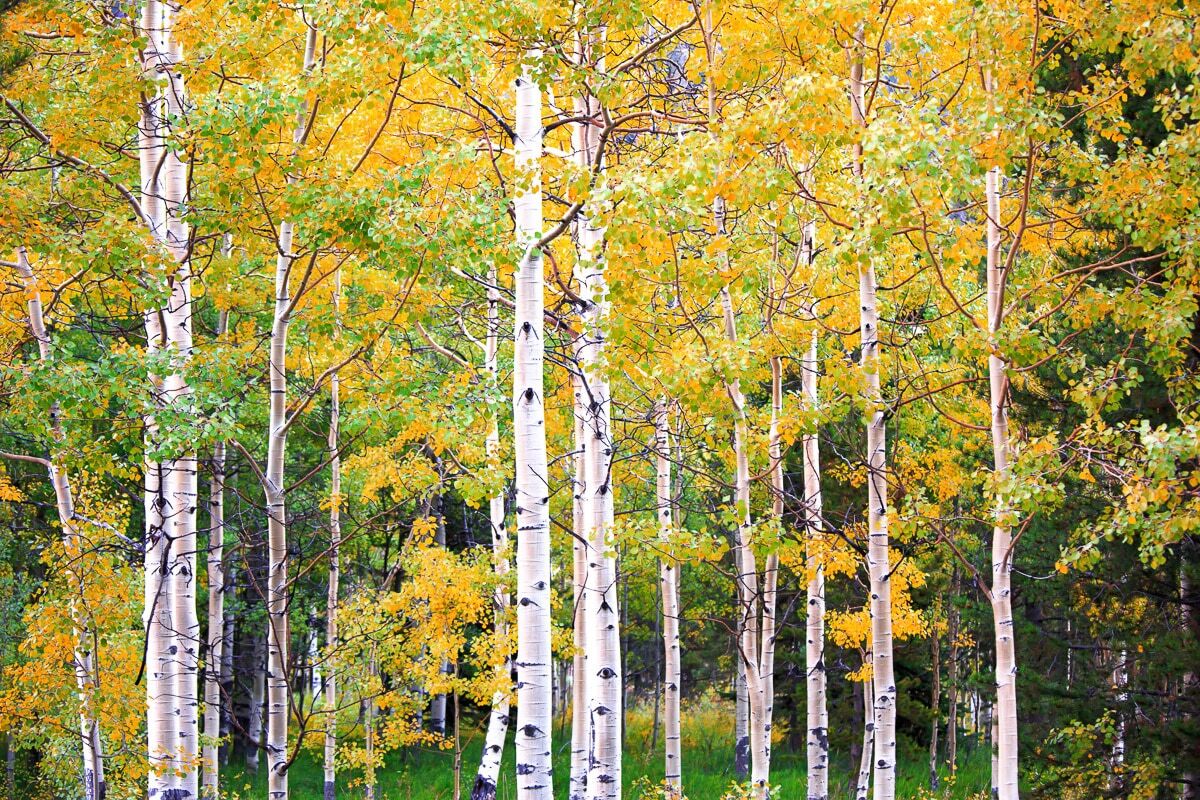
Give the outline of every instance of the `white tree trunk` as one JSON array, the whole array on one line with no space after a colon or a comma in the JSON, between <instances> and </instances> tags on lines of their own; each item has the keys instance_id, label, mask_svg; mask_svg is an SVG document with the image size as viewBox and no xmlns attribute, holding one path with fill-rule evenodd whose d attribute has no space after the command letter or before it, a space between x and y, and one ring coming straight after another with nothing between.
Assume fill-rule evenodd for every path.
<instances>
[{"instance_id":1,"label":"white tree trunk","mask_svg":"<svg viewBox=\"0 0 1200 800\"><path fill-rule=\"evenodd\" d=\"M664 664L664 737L666 800L678 800L682 799L681 762L680 691L681 686L678 581L677 563L671 541L674 530L673 510L674 506L671 479L671 454L669 408L665 401L660 401L655 409L656 497L660 535L664 549L660 562L660 582L662 597Z\"/></svg>"},{"instance_id":2,"label":"white tree trunk","mask_svg":"<svg viewBox=\"0 0 1200 800\"><path fill-rule=\"evenodd\" d=\"M766 625L760 625L760 605L765 605L760 597L756 560L752 547L753 531L750 512L750 482L749 463L746 445L747 426L744 396L740 389L740 381L736 378L725 385L734 410L735 498L738 526L735 532L734 557L738 595L739 658L742 663L748 701L750 766L750 776L755 800L766 800L769 783L769 725L767 719L767 685L769 681L767 670L773 657L773 641L764 636ZM721 295L726 337L732 344L738 341L732 298L728 287L723 287ZM718 197L713 209L719 235L724 233L725 208L723 199Z\"/></svg>"},{"instance_id":3,"label":"white tree trunk","mask_svg":"<svg viewBox=\"0 0 1200 800\"><path fill-rule=\"evenodd\" d=\"M330 514L329 518L331 541L329 556L326 619L326 650L329 655L326 665L323 702L325 715L324 728L323 800L335 800L337 732L337 672L335 655L338 643L338 621L341 533L340 516L341 494L341 471L339 449L340 407L340 376L335 370L330 378L330 398L331 408L327 444L330 461ZM341 271L335 277L333 301L336 328L340 325Z\"/></svg>"},{"instance_id":4,"label":"white tree trunk","mask_svg":"<svg viewBox=\"0 0 1200 800\"><path fill-rule=\"evenodd\" d=\"M1011 578L1013 540L1007 499L999 493L995 499L992 547L992 580L991 593L996 649L996 698L997 767L999 771L994 780L1001 800L1015 800L1019 797L1018 774L1018 717L1017 713L1015 633L1012 613ZM1009 441L1007 363L998 351L997 337L1003 320L1005 277L1005 261L1001 254L1000 167L992 166L986 173L985 184L987 216L987 299L989 346L988 371L995 484L1001 486L1006 485L1010 472L1011 451ZM994 89L992 75L985 74L986 89L990 92Z\"/></svg>"},{"instance_id":5,"label":"white tree trunk","mask_svg":"<svg viewBox=\"0 0 1200 800\"><path fill-rule=\"evenodd\" d=\"M518 657L516 754L518 800L549 800L552 796L551 739L552 711L552 681L549 502L543 381L544 343L543 263L538 245L542 226L541 186L539 161L542 149L541 95L531 63L540 58L540 51L531 51L516 84L516 130L515 157L517 193L514 199L516 238L521 256L516 278L513 395L517 529Z\"/></svg>"},{"instance_id":6,"label":"white tree trunk","mask_svg":"<svg viewBox=\"0 0 1200 800\"><path fill-rule=\"evenodd\" d=\"M862 748L855 787L855 800L867 800L870 791L871 765L875 739L874 735L875 717L872 681L863 681L862 686L864 718L863 723L863 735Z\"/></svg>"},{"instance_id":7,"label":"white tree trunk","mask_svg":"<svg viewBox=\"0 0 1200 800\"><path fill-rule=\"evenodd\" d=\"M471 800L495 800L504 747L509 726L511 705L508 691L498 691L493 696L481 761L471 793ZM493 598L494 606L495 641L508 642L508 614L511 598L504 584L510 569L508 558L508 536L505 524L505 500L502 492L489 499L489 520L492 539L494 569L498 582ZM498 386L498 355L500 331L499 314L499 293L494 266L488 273L488 325L484 348L484 373L490 389ZM492 412L485 447L490 464L498 458L500 442L497 412ZM497 667L497 677L502 683L509 681L513 662L507 657Z\"/></svg>"},{"instance_id":8,"label":"white tree trunk","mask_svg":"<svg viewBox=\"0 0 1200 800\"><path fill-rule=\"evenodd\" d=\"M808 564L806 614L806 644L807 800L825 800L828 796L829 750L826 670L824 660L825 634L825 593L823 565L820 561L820 548L816 546L823 539L823 505L818 433L814 431L802 435L801 444L803 459L803 502L802 509L806 540L806 560ZM814 329L801 360L801 380L803 401L808 412L814 415L819 407L819 392L818 334ZM811 268L814 249L814 224L805 225L802 257ZM813 300L807 309L815 321L816 308Z\"/></svg>"},{"instance_id":9,"label":"white tree trunk","mask_svg":"<svg viewBox=\"0 0 1200 800\"><path fill-rule=\"evenodd\" d=\"M264 636L255 636L252 652L252 671L248 709L247 730L249 745L245 760L247 769L252 772L257 772L260 761L260 754L264 741L263 735L265 726L264 705L266 690L266 641Z\"/></svg>"},{"instance_id":10,"label":"white tree trunk","mask_svg":"<svg viewBox=\"0 0 1200 800\"><path fill-rule=\"evenodd\" d=\"M224 532L225 443L219 441L212 450L209 508L209 537L207 558L208 628L205 660L204 711L204 732L206 739L203 752L203 778L202 795L205 800L217 800L219 796L219 772L218 743L221 737L222 711L222 688L221 684L225 639L224 616L225 575L223 542ZM219 324L218 335L222 332Z\"/></svg>"},{"instance_id":11,"label":"white tree trunk","mask_svg":"<svg viewBox=\"0 0 1200 800\"><path fill-rule=\"evenodd\" d=\"M74 645L74 669L79 701L81 751L83 764L82 783L84 800L103 800L106 790L103 762L103 752L99 726L93 710L93 694L98 684L96 655L92 650L94 639L90 624L90 611L79 603L86 596L83 569L77 559L81 556L84 542L77 532L75 512L69 477L57 452L52 452L47 464L50 481L54 490L58 515L68 560L67 573L72 588L69 612L72 622ZM23 246L18 248L16 264L26 290L29 328L38 345L39 359L46 366L53 362L53 354L45 324L39 287ZM51 408L50 428L56 444L64 440L56 402Z\"/></svg>"},{"instance_id":12,"label":"white tree trunk","mask_svg":"<svg viewBox=\"0 0 1200 800\"><path fill-rule=\"evenodd\" d=\"M268 450L265 476L268 524L268 577L267 584L268 636L267 681L267 722L268 800L285 800L288 796L288 728L291 700L291 683L289 674L288 563L285 475L287 436L287 381L286 366L287 338L293 304L289 287L292 266L295 260L293 248L294 225L285 219L279 224L275 279L275 305L270 335L269 376L270 381ZM317 30L306 21L303 70L306 76L316 67ZM301 108L292 140L298 150L305 134L306 112ZM294 183L297 176L287 175L288 183Z\"/></svg>"},{"instance_id":13,"label":"white tree trunk","mask_svg":"<svg viewBox=\"0 0 1200 800\"><path fill-rule=\"evenodd\" d=\"M887 409L884 403L880 386L880 344L878 326L877 284L873 259L869 255L867 263L859 265L859 292L861 349L860 366L863 379L863 397L869 418L866 439L868 502L868 547L867 560L870 583L871 648L873 656L873 688L875 711L874 752L874 800L894 800L896 781L896 690L894 674L891 600L889 576L891 571L888 523L888 500L886 438ZM850 74L851 109L853 125L865 130L865 91L862 60L856 55ZM862 143L854 144L853 168L856 179L862 181Z\"/></svg>"},{"instance_id":14,"label":"white tree trunk","mask_svg":"<svg viewBox=\"0 0 1200 800\"><path fill-rule=\"evenodd\" d=\"M572 554L573 572L573 639L574 653L572 663L572 728L569 800L584 800L586 794L589 747L591 728L587 705L586 616L584 612L584 595L587 578L588 559L584 502L587 481L586 440L584 420L586 415L583 405L584 390L579 372L572 372L574 405L573 524Z\"/></svg>"},{"instance_id":15,"label":"white tree trunk","mask_svg":"<svg viewBox=\"0 0 1200 800\"><path fill-rule=\"evenodd\" d=\"M584 206L577 225L579 292L582 303L583 332L576 350L582 381L582 409L584 413L584 457L586 466L583 505L588 554L584 608L587 658L586 681L591 739L589 745L586 797L590 800L615 800L621 796L621 734L623 707L616 560L608 543L614 515L611 469L613 447L610 417L610 388L606 371L605 355L609 305L603 255L603 231L594 223L594 209ZM599 169L599 127L586 122L576 125L575 148L581 167ZM587 96L578 103L577 114L599 122L603 114L597 99ZM590 59L591 35L582 35L581 59Z\"/></svg>"}]
</instances>

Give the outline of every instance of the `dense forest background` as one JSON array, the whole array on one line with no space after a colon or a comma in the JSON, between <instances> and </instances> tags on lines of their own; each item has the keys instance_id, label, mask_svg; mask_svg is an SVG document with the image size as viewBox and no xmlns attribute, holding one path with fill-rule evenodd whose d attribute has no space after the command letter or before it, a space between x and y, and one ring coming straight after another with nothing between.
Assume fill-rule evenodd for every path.
<instances>
[{"instance_id":1,"label":"dense forest background","mask_svg":"<svg viewBox=\"0 0 1200 800\"><path fill-rule=\"evenodd\" d=\"M0 795L9 798L521 798L1017 798L1200 798L1200 136L1193 79L1200 67L1197 8L1179 1L566 1L2 0L0 30L0 731L8 755Z\"/></svg>"}]
</instances>

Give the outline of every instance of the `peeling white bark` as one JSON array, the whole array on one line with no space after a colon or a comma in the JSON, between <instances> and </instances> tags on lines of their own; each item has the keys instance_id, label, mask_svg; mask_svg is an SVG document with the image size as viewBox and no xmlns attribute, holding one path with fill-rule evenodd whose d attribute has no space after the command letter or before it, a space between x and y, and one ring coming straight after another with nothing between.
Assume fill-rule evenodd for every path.
<instances>
[{"instance_id":1,"label":"peeling white bark","mask_svg":"<svg viewBox=\"0 0 1200 800\"><path fill-rule=\"evenodd\" d=\"M329 520L331 540L329 555L326 619L326 650L330 654L325 676L323 703L325 715L324 727L323 800L336 800L337 702L337 667L334 654L338 644L338 621L341 535L340 513L341 497L341 470L339 450L340 406L340 377L335 369L330 378L330 398L331 408L327 444L330 462L330 513ZM340 270L335 276L333 303L335 331L340 329L341 275Z\"/></svg>"}]
</instances>

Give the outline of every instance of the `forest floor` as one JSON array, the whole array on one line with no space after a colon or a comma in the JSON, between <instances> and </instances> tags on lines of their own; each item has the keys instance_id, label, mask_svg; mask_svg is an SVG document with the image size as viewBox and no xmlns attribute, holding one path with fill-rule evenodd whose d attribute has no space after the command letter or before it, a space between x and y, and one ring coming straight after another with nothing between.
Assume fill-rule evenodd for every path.
<instances>
[{"instance_id":1,"label":"forest floor","mask_svg":"<svg viewBox=\"0 0 1200 800\"><path fill-rule=\"evenodd\" d=\"M389 757L387 766L378 772L376 800L454 800L453 751L412 749ZM958 774L952 785L943 774L939 792L929 792L928 754L915 750L902 759L898 779L898 797L902 800L964 800L989 797L990 759L984 747L971 748L968 742L961 753ZM733 784L731 755L704 749L683 752L683 788L689 800L722 800ZM624 799L661 798L654 788L660 786L663 774L661 747L627 747L623 767ZM802 800L804 796L804 754L777 750L773 756L771 784L777 788L773 800ZM323 775L319 751L304 751L293 765L289 777L291 800L323 800ZM237 760L222 770L223 797L234 800L266 796L265 767L248 774ZM464 747L462 762L462 799L469 798L480 754L480 736ZM343 770L339 775L337 796L343 800L358 800L364 796L361 770ZM498 788L498 800L515 800L512 740L505 749L505 759ZM831 776L829 797L839 800L851 798L849 764L839 764ZM565 746L555 757L556 797L566 798L569 754Z\"/></svg>"}]
</instances>

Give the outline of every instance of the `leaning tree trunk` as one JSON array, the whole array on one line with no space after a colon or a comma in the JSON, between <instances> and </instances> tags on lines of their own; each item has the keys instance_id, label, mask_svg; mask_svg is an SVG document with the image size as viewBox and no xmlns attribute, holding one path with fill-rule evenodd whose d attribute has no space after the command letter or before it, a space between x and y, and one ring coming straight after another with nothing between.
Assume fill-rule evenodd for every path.
<instances>
[{"instance_id":1,"label":"leaning tree trunk","mask_svg":"<svg viewBox=\"0 0 1200 800\"><path fill-rule=\"evenodd\" d=\"M1018 774L1018 729L1015 638L1011 592L1011 573L1014 543L1010 523L1011 512L1004 494L996 494L992 546L992 577L991 594L996 652L996 698L997 774L994 779L1000 800L1015 800L1019 797ZM1000 169L993 165L986 173L985 184L987 219L987 300L989 347L988 368L995 484L1002 487L1007 484L1010 473L1011 451L1009 441L1007 364L998 351L999 332L1003 322L1006 276L1006 264L1001 252L1000 187ZM994 92L994 78L990 73L984 76L987 92Z\"/></svg>"},{"instance_id":2,"label":"leaning tree trunk","mask_svg":"<svg viewBox=\"0 0 1200 800\"><path fill-rule=\"evenodd\" d=\"M295 260L293 249L294 227L292 221L285 220L279 223L275 277L275 306L270 334L269 365L270 386L267 461L264 476L268 520L267 637L267 724L268 800L285 800L288 796L288 728L291 699L291 683L289 674L288 561L285 479L285 466L288 426L286 357L288 332L293 306L289 285L292 266ZM303 69L305 76L310 75L316 66L317 31L305 20L306 28ZM298 113L293 139L295 150L301 148L306 131L306 114L303 107ZM288 174L287 180L290 185L296 181L296 176Z\"/></svg>"},{"instance_id":3,"label":"leaning tree trunk","mask_svg":"<svg viewBox=\"0 0 1200 800\"><path fill-rule=\"evenodd\" d=\"M81 750L83 765L83 797L87 800L104 800L106 789L100 728L93 709L93 694L98 685L97 658L93 650L94 638L90 623L90 611L80 605L86 596L82 560L84 542L77 529L74 505L69 476L63 467L60 453L52 452L46 465L55 496L66 555L69 560L67 571L72 590L69 608L74 642L74 669L79 700ZM16 265L26 289L29 329L37 343L40 361L48 367L53 361L53 354L45 325L39 287L23 247L18 249ZM51 405L50 428L57 448L64 438L59 415L58 403ZM11 752L12 733L8 737Z\"/></svg>"},{"instance_id":4,"label":"leaning tree trunk","mask_svg":"<svg viewBox=\"0 0 1200 800\"><path fill-rule=\"evenodd\" d=\"M471 794L471 800L495 800L505 741L509 727L511 706L509 692L502 689L493 695L482 757ZM508 557L508 536L505 524L505 499L502 491L489 499L489 518L497 587L493 595L495 639L499 646L508 647L508 616L511 600L505 584L510 568ZM489 273L487 331L484 347L484 373L490 390L498 386L499 312L499 291L494 267ZM485 446L489 462L498 461L500 444L498 414L493 411L489 420L489 428ZM512 661L507 655L496 667L498 681L503 685L510 680Z\"/></svg>"},{"instance_id":5,"label":"leaning tree trunk","mask_svg":"<svg viewBox=\"0 0 1200 800\"><path fill-rule=\"evenodd\" d=\"M664 700L664 735L666 800L678 800L682 799L681 764L680 692L681 686L678 583L677 562L671 541L675 529L673 517L674 500L672 492L669 407L665 401L660 401L655 409L656 493L660 538L664 549L660 565L660 582L662 598L664 662L663 688Z\"/></svg>"},{"instance_id":6,"label":"leaning tree trunk","mask_svg":"<svg viewBox=\"0 0 1200 800\"><path fill-rule=\"evenodd\" d=\"M875 713L874 749L874 800L894 800L896 783L896 690L894 673L890 575L891 568L888 523L888 472L886 450L886 427L888 412L883 400L880 383L880 344L878 326L877 283L873 259L869 254L865 263L859 265L859 293L861 344L860 368L863 378L865 406L870 417L867 427L866 450L868 497L868 545L867 560L870 582L871 645L873 657L873 686ZM855 56L850 75L852 123L865 133L865 90L861 57ZM853 169L856 180L861 184L863 173L862 140L854 144Z\"/></svg>"},{"instance_id":7,"label":"leaning tree trunk","mask_svg":"<svg viewBox=\"0 0 1200 800\"><path fill-rule=\"evenodd\" d=\"M583 606L585 622L587 663L586 682L591 738L589 744L586 796L589 800L617 800L621 795L622 695L623 688L616 559L608 543L614 516L611 476L612 450L610 390L605 361L609 303L603 257L603 233L594 220L595 209L585 206L578 217L578 266L583 329L577 351L583 397L585 479L583 505L588 561ZM578 106L578 115L586 120L576 126L576 152L582 167L596 171L601 167L599 122L603 113L597 98L584 96ZM591 58L592 34L581 35L580 58L585 62Z\"/></svg>"},{"instance_id":8,"label":"leaning tree trunk","mask_svg":"<svg viewBox=\"0 0 1200 800\"><path fill-rule=\"evenodd\" d=\"M825 596L824 573L819 546L823 537L823 507L818 433L814 430L801 436L803 461L803 500L802 509L805 532L807 572L806 653L806 708L807 732L806 771L808 800L826 800L828 796L829 750L826 670L824 660L825 632ZM818 335L814 329L801 360L801 386L805 409L814 419L819 406L818 382L819 378ZM814 224L807 223L803 235L804 261L811 269L814 251ZM815 324L816 306L814 300L809 302L808 311Z\"/></svg>"},{"instance_id":9,"label":"leaning tree trunk","mask_svg":"<svg viewBox=\"0 0 1200 800\"><path fill-rule=\"evenodd\" d=\"M337 705L337 674L336 653L338 642L338 621L341 533L340 515L341 497L341 471L339 447L340 409L340 376L335 369L330 377L330 420L327 441L330 463L330 514L329 519L331 540L327 592L326 625L326 674L324 680L324 735L323 792L324 800L335 800L336 794ZM339 270L334 279L333 307L335 318L335 332L340 325L341 275Z\"/></svg>"},{"instance_id":10,"label":"leaning tree trunk","mask_svg":"<svg viewBox=\"0 0 1200 800\"><path fill-rule=\"evenodd\" d=\"M513 393L516 510L517 514L518 669L516 751L518 800L552 800L551 736L552 716L552 677L549 508L543 381L544 343L543 263L539 246L542 224L540 165L542 147L541 92L535 80L533 65L542 55L537 50L529 52L521 74L516 80L516 124L515 161L518 191L514 201L517 243L521 254L516 278Z\"/></svg>"}]
</instances>

